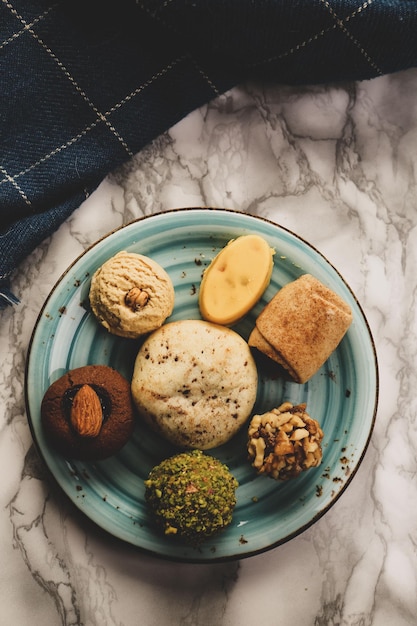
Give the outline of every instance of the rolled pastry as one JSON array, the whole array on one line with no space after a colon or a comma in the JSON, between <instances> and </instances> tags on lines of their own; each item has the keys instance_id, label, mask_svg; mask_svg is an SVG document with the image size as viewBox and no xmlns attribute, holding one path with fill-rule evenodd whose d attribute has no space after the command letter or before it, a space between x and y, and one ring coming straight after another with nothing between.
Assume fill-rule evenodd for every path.
<instances>
[{"instance_id":1,"label":"rolled pastry","mask_svg":"<svg viewBox=\"0 0 417 626\"><path fill-rule=\"evenodd\" d=\"M310 379L320 368L340 343L352 321L352 313L350 307L342 298L309 274L305 274L296 280L282 287L261 312L256 321L256 325L249 338L248 344L283 366L297 383L303 383Z\"/></svg>"}]
</instances>

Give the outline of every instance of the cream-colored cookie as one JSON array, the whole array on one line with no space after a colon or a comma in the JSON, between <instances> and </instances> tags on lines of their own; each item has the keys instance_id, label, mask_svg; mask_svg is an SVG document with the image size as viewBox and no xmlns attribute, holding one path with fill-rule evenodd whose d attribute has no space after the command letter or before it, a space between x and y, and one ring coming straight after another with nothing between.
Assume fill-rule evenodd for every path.
<instances>
[{"instance_id":1,"label":"cream-colored cookie","mask_svg":"<svg viewBox=\"0 0 417 626\"><path fill-rule=\"evenodd\" d=\"M98 269L93 276L89 295L92 311L102 325L110 332L116 335L129 338L136 338L152 331L160 327L172 312L174 304L174 289L170 278L165 270L156 262L148 257L139 254L122 251L111 258Z\"/></svg>"},{"instance_id":2,"label":"cream-colored cookie","mask_svg":"<svg viewBox=\"0 0 417 626\"><path fill-rule=\"evenodd\" d=\"M166 324L148 337L142 346L136 358L132 382L132 395L140 415L157 432L176 445L186 448L210 449L226 442L236 433L249 417L256 399L257 387L257 369L247 342L236 332L228 328L199 320L185 320Z\"/></svg>"}]
</instances>

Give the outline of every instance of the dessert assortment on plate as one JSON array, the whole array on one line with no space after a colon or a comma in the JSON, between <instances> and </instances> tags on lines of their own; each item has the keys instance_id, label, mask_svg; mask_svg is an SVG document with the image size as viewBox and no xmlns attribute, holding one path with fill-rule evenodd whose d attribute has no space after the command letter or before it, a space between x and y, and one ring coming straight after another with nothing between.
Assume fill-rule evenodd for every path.
<instances>
[{"instance_id":1,"label":"dessert assortment on plate","mask_svg":"<svg viewBox=\"0 0 417 626\"><path fill-rule=\"evenodd\" d=\"M91 309L97 321L111 333L129 339L141 338L131 381L127 381L110 367L90 365L69 371L49 387L44 396L41 408L42 424L50 442L63 456L89 460L103 460L119 451L132 435L135 413L159 435L179 448L179 453L159 463L150 473L145 483L149 513L163 533L178 537L193 545L218 532L230 524L236 500L237 481L228 468L206 451L224 444L247 426L247 461L255 473L281 481L291 479L321 463L323 433L317 420L308 415L305 404L294 406L287 401L261 415L253 415L258 383L257 352L283 367L294 382L302 384L314 375L337 347L352 322L351 308L335 293L308 273L283 286L262 310L247 341L230 327L245 316L259 301L271 281L274 251L259 235L244 235L229 242L204 270L199 293L199 306L202 319L169 322L175 299L174 287L165 269L148 256L121 251L106 261L93 275L89 295Z\"/></svg>"}]
</instances>

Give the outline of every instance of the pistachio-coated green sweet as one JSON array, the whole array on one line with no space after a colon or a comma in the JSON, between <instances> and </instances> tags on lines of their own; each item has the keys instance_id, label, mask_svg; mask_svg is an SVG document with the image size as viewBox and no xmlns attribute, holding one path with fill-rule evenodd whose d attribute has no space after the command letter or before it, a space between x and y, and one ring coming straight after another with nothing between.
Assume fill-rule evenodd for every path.
<instances>
[{"instance_id":1,"label":"pistachio-coated green sweet","mask_svg":"<svg viewBox=\"0 0 417 626\"><path fill-rule=\"evenodd\" d=\"M164 460L152 469L145 483L145 498L157 525L165 534L179 537L189 544L199 544L205 539L220 531L231 523L233 511L236 503L235 493L238 483L227 467L218 460L197 450L181 453Z\"/></svg>"}]
</instances>

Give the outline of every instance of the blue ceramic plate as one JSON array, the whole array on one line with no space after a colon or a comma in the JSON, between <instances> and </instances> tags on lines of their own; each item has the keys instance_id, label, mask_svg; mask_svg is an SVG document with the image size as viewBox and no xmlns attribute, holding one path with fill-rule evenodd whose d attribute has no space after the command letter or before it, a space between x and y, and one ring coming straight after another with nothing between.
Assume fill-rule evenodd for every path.
<instances>
[{"instance_id":1,"label":"blue ceramic plate","mask_svg":"<svg viewBox=\"0 0 417 626\"><path fill-rule=\"evenodd\" d=\"M353 293L332 265L315 249L291 232L268 221L241 213L219 209L183 209L154 215L134 222L106 236L80 256L61 278L46 301L33 332L27 364L26 381L27 412L34 440L46 464L63 491L86 516L111 534L152 554L181 561L204 562L246 557L267 550L296 536L321 517L334 503L349 484L365 453L374 424L378 392L378 375L375 349L366 319ZM49 386L67 370L88 364L108 364L130 379L138 346L137 341L121 339L109 334L97 323L88 306L88 296L91 276L100 265L120 250L136 252L152 257L168 271L176 290L175 308L170 320L199 319L198 294L202 272L214 256L230 239L249 233L256 233L264 237L276 251L271 282L260 302L234 329L247 338L260 311L281 286L308 271L345 299L352 308L354 321L340 345L319 372L305 385L290 383L260 370L258 394L254 412L264 412L287 400L295 403L306 402L308 413L319 421L325 434L322 465L284 484L256 475L246 458L246 433L244 428L230 443L209 452L228 465L239 482L236 507L231 526L197 550L160 535L151 525L144 499L144 480L153 466L177 451L138 422L133 437L117 455L105 461L90 463L64 459L49 446L41 427L40 408L42 397Z\"/></svg>"}]
</instances>

